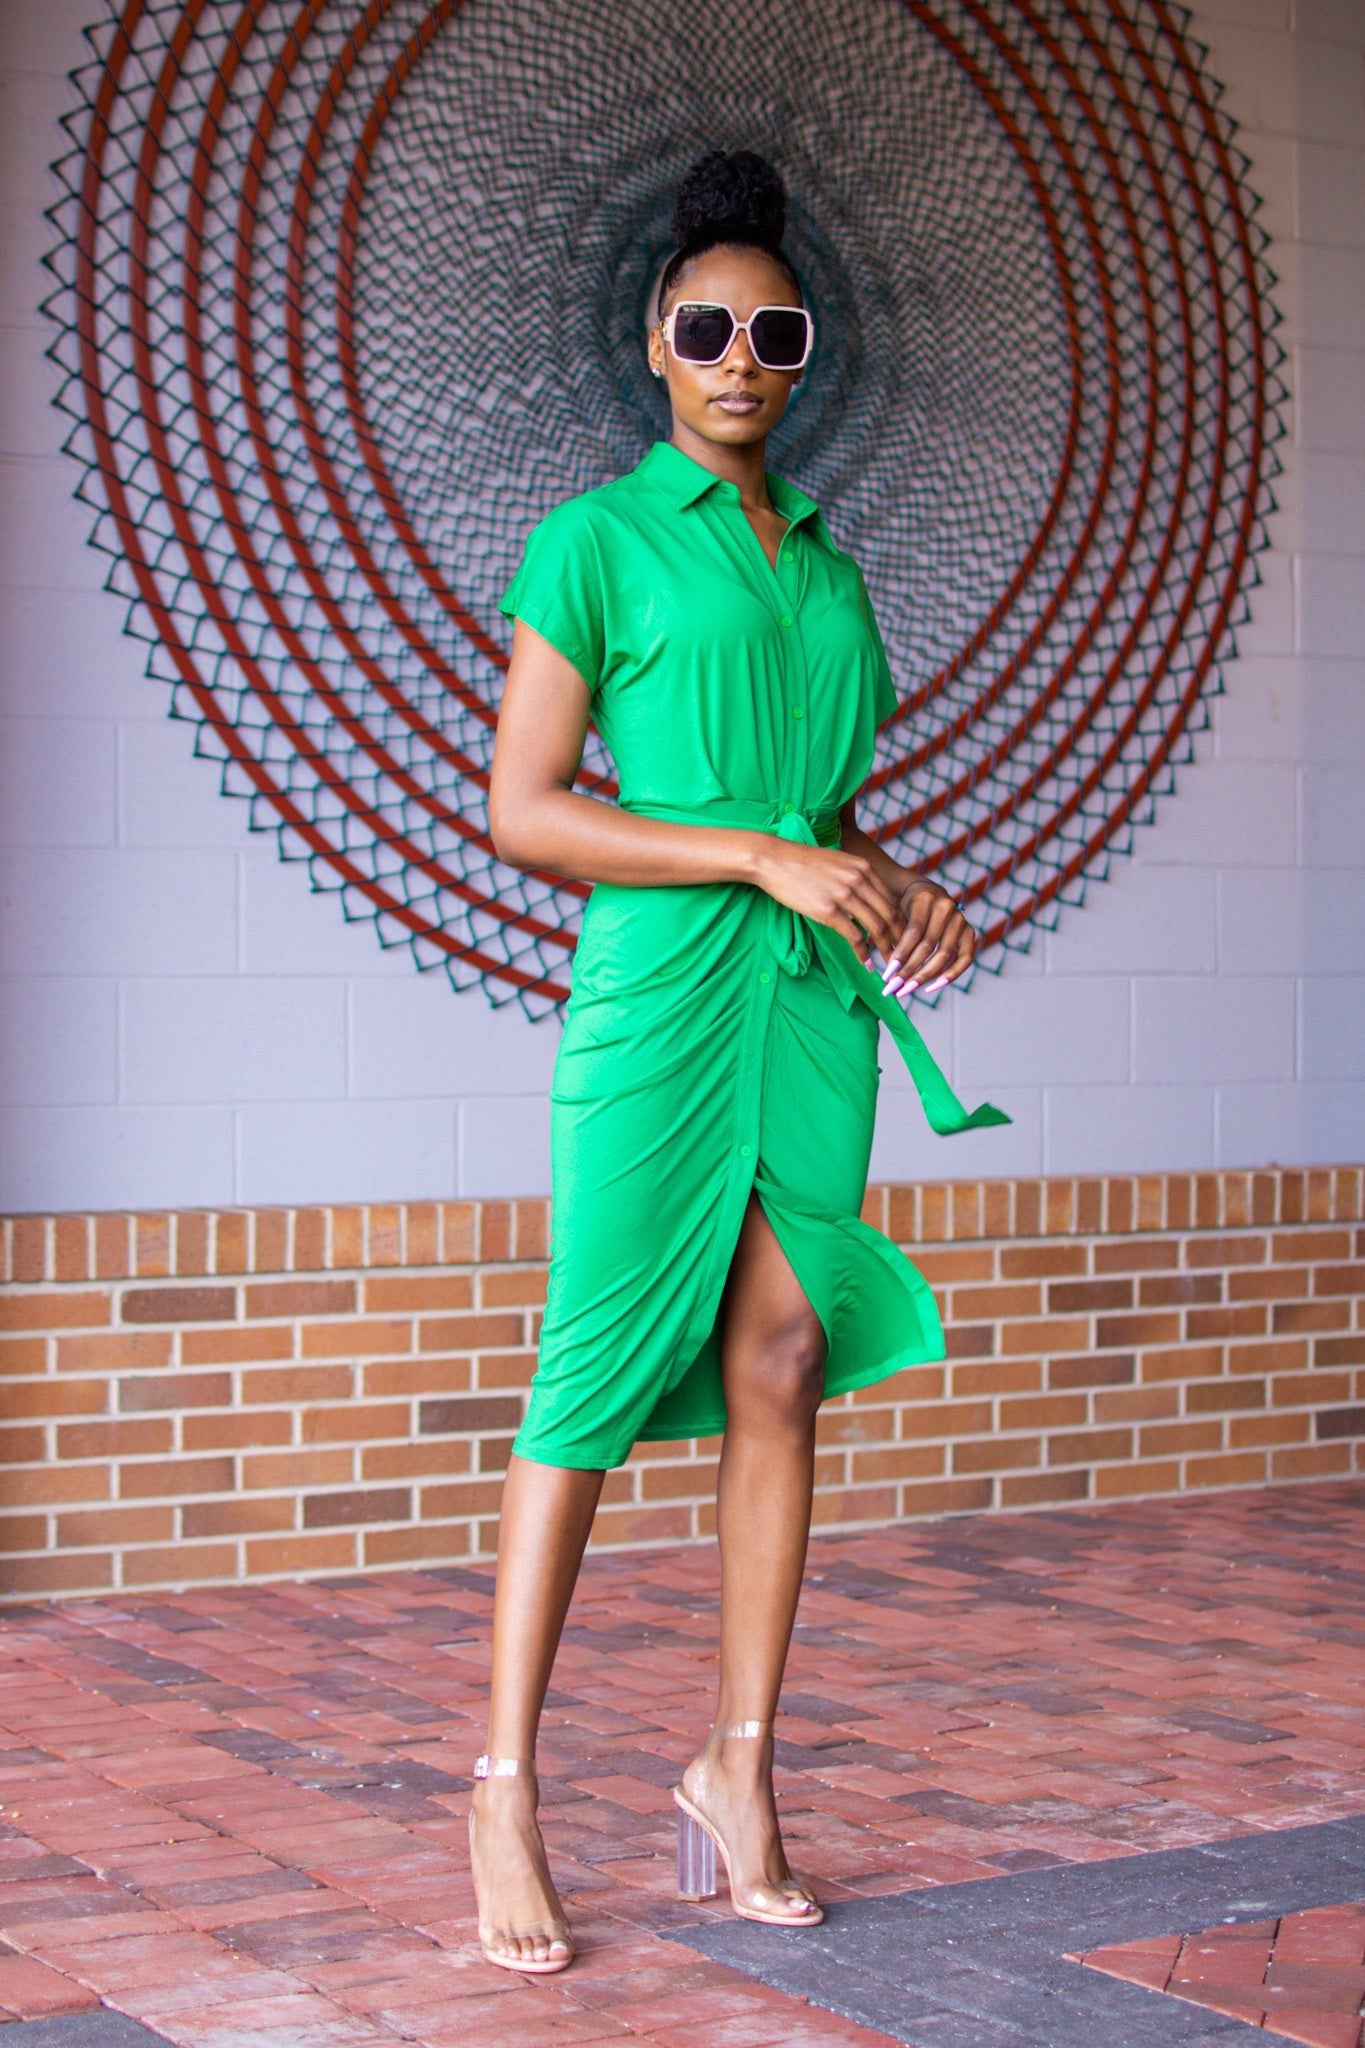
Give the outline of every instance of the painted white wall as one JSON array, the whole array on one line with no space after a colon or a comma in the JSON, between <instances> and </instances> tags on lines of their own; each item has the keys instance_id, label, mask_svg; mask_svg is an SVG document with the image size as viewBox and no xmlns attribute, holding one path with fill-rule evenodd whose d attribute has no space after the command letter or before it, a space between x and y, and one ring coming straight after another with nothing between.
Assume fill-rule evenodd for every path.
<instances>
[{"instance_id":1,"label":"painted white wall","mask_svg":"<svg viewBox=\"0 0 1365 2048\"><path fill-rule=\"evenodd\" d=\"M102 592L103 561L85 545L92 514L74 502L39 306L57 129L92 0L0 0L0 859L0 1205L17 1210L541 1193L549 1189L547 1089L559 1032L381 950L369 924L346 925L338 903L246 830L246 806L219 797L217 765L192 757L193 729L166 718L168 692L143 676L144 648L121 637L122 603ZM895 1179L1332 1162L1365 1154L1365 159L1365 0L1203 0L1190 27L1226 90L1270 230L1291 396L1270 552L1209 730L1125 858L1025 954L915 1015L963 1097L999 1101L1013 1125L936 1139L889 1041L872 1174Z\"/></svg>"}]
</instances>

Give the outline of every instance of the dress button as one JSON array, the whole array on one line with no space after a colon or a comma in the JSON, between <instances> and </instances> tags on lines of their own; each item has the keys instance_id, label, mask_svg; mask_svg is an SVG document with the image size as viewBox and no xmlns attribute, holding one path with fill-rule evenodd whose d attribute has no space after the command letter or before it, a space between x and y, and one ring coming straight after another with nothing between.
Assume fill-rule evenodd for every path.
<instances>
[{"instance_id":1,"label":"dress button","mask_svg":"<svg viewBox=\"0 0 1365 2048\"><path fill-rule=\"evenodd\" d=\"M801 719L804 715L804 707L797 705L792 708L792 716L796 719Z\"/></svg>"},{"instance_id":2,"label":"dress button","mask_svg":"<svg viewBox=\"0 0 1365 2048\"><path fill-rule=\"evenodd\" d=\"M790 802L783 802L782 809L783 814L791 814L794 810L794 805Z\"/></svg>"},{"instance_id":3,"label":"dress button","mask_svg":"<svg viewBox=\"0 0 1365 2048\"><path fill-rule=\"evenodd\" d=\"M783 614L780 619L780 624L784 627L790 627L792 623L791 615Z\"/></svg>"},{"instance_id":4,"label":"dress button","mask_svg":"<svg viewBox=\"0 0 1365 2048\"><path fill-rule=\"evenodd\" d=\"M765 985L771 982L772 978L771 971L766 969L762 969L759 974L759 979L761 983Z\"/></svg>"},{"instance_id":5,"label":"dress button","mask_svg":"<svg viewBox=\"0 0 1365 2048\"><path fill-rule=\"evenodd\" d=\"M740 1155L747 1158L752 1155L752 1146L748 1143L742 1143L739 1148Z\"/></svg>"}]
</instances>

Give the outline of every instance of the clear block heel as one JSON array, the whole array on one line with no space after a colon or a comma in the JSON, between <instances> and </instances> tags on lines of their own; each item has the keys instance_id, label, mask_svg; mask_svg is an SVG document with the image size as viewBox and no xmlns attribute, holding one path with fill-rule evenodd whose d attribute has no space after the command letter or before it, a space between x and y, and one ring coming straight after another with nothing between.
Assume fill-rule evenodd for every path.
<instances>
[{"instance_id":1,"label":"clear block heel","mask_svg":"<svg viewBox=\"0 0 1365 2048\"><path fill-rule=\"evenodd\" d=\"M715 1896L718 1890L715 1842L704 1827L688 1812L680 1807L677 1814L677 1894L680 1899L699 1901Z\"/></svg>"},{"instance_id":2,"label":"clear block heel","mask_svg":"<svg viewBox=\"0 0 1365 2048\"><path fill-rule=\"evenodd\" d=\"M740 1903L736 1896L724 1839L679 1784L673 1788L672 1796L677 1806L677 1884L678 1898L698 1902L718 1894L717 1850L724 1861L732 1908L739 1917L779 1925L816 1925L825 1918L820 1904L800 1894L793 1896L793 1912L779 1913ZM712 1734L720 1739L754 1737L772 1724L770 1719L712 1725Z\"/></svg>"}]
</instances>

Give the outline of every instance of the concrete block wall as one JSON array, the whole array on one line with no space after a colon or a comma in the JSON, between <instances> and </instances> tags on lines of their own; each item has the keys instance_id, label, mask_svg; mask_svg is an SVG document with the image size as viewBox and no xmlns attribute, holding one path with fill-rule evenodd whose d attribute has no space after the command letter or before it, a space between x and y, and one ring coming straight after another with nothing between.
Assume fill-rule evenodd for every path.
<instances>
[{"instance_id":1,"label":"concrete block wall","mask_svg":"<svg viewBox=\"0 0 1365 2048\"><path fill-rule=\"evenodd\" d=\"M120 637L121 604L101 591L104 562L85 545L91 514L74 503L39 307L58 119L94 0L4 0L0 12L0 668L0 1206L39 1211L536 1196L548 1190L547 1088L559 1029L417 972L275 855L192 752L193 730L167 720L165 688L143 677L143 648ZM942 1144L928 1132L898 1058L887 1056L872 1174L882 1179L1205 1170L1365 1157L1365 804L1365 20L1359 0L1202 0L1191 21L1236 118L1271 232L1292 397L1273 544L1209 731L1125 859L1029 951L922 1010L924 1033L965 1096L998 1100L1016 1121Z\"/></svg>"}]
</instances>

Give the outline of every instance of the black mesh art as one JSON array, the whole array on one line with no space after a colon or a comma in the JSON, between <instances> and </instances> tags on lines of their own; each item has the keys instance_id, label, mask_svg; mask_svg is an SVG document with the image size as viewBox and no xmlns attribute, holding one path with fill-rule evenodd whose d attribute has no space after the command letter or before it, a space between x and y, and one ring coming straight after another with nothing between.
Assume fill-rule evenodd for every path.
<instances>
[{"instance_id":1,"label":"black mesh art","mask_svg":"<svg viewBox=\"0 0 1365 2048\"><path fill-rule=\"evenodd\" d=\"M706 148L754 147L780 166L790 193L788 243L817 322L817 352L769 449L769 464L809 491L866 571L903 703L881 738L859 814L891 851L964 897L992 968L1125 851L1206 719L1263 544L1284 391L1256 202L1184 11L1146 0L767 0L744 14L700 0L663 10L636 0L332 1L146 0L92 26L53 217L55 356L97 544L157 675L257 827L417 962L540 1016L562 1005L586 886L507 869L486 836L486 785L511 626L494 609L531 524L560 499L626 471L669 425L664 389L648 373L643 335L678 178ZM612 796L612 763L591 734L579 787Z\"/></svg>"}]
</instances>

